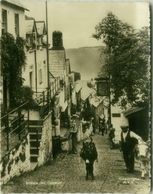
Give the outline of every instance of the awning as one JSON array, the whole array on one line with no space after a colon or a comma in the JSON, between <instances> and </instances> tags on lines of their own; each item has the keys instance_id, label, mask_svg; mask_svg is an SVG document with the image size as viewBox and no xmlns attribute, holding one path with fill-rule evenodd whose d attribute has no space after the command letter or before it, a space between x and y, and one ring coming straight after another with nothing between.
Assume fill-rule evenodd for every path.
<instances>
[{"instance_id":1,"label":"awning","mask_svg":"<svg viewBox=\"0 0 153 194\"><path fill-rule=\"evenodd\" d=\"M75 88L75 92L78 93L82 88L81 84L80 83L76 83Z\"/></svg>"},{"instance_id":2,"label":"awning","mask_svg":"<svg viewBox=\"0 0 153 194\"><path fill-rule=\"evenodd\" d=\"M105 117L104 113L103 112L100 116L99 114L100 119L104 119Z\"/></svg>"},{"instance_id":3,"label":"awning","mask_svg":"<svg viewBox=\"0 0 153 194\"><path fill-rule=\"evenodd\" d=\"M124 116L126 116L126 117L130 115L140 111L144 109L143 107L135 107L128 109L128 110L123 112Z\"/></svg>"},{"instance_id":4,"label":"awning","mask_svg":"<svg viewBox=\"0 0 153 194\"><path fill-rule=\"evenodd\" d=\"M81 98L84 102L90 95L92 95L96 93L96 91L86 86L87 87L83 87L81 91Z\"/></svg>"},{"instance_id":5,"label":"awning","mask_svg":"<svg viewBox=\"0 0 153 194\"><path fill-rule=\"evenodd\" d=\"M66 109L68 105L68 103L66 100L65 102L64 91L61 91L59 95L60 99L59 102L61 109L61 110L63 113Z\"/></svg>"},{"instance_id":6,"label":"awning","mask_svg":"<svg viewBox=\"0 0 153 194\"><path fill-rule=\"evenodd\" d=\"M61 112L64 112L66 109L68 105L67 101L65 101L61 106Z\"/></svg>"},{"instance_id":7,"label":"awning","mask_svg":"<svg viewBox=\"0 0 153 194\"><path fill-rule=\"evenodd\" d=\"M96 96L92 97L90 100L90 104L94 106L94 107L98 107L99 105L103 100L103 98Z\"/></svg>"}]
</instances>

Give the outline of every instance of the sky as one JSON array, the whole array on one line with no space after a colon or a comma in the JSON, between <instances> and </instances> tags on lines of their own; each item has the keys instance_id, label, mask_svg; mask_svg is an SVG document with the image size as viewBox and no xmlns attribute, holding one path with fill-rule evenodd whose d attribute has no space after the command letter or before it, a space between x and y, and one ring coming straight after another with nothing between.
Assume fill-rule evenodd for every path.
<instances>
[{"instance_id":1,"label":"sky","mask_svg":"<svg viewBox=\"0 0 153 194\"><path fill-rule=\"evenodd\" d=\"M98 46L102 45L101 41L97 41L96 39L92 38L92 35L95 31L95 27L103 18L107 16L107 13L111 11L113 13L120 19L124 22L126 22L134 27L134 28L139 29L144 26L149 26L149 4L145 2L138 2L134 1L129 2L125 2L122 0L122 2L98 1L63 1L58 1L48 0L48 21L49 41L51 44L52 34L53 31L61 31L63 34L63 41L65 49L72 48ZM25 14L33 17L37 20L45 20L46 16L45 15L45 0L18 0L30 10Z\"/></svg>"}]
</instances>

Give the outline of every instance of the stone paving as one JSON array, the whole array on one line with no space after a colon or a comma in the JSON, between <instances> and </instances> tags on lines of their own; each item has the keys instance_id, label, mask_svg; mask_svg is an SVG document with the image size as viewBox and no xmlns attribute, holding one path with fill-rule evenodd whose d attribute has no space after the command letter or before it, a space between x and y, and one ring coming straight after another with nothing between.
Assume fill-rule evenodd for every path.
<instances>
[{"instance_id":1,"label":"stone paving","mask_svg":"<svg viewBox=\"0 0 153 194\"><path fill-rule=\"evenodd\" d=\"M75 192L84 193L133 193L138 194L142 193L145 194L149 193L150 189L150 181L148 177L144 180L140 178L140 172L136 170L135 174L128 174L125 169L124 163L119 150L111 150L109 147L108 137L96 134L93 138L95 143L98 150L98 162L95 162L94 169L95 179L94 181L90 180L86 181L85 178L85 166L84 161L80 160L79 154L60 154L57 159L53 161L49 164L47 164L32 172L27 173L21 176L15 178L7 184L2 187L3 193L60 193L58 192L67 193L77 193ZM82 145L78 145L78 153L79 151Z\"/></svg>"}]
</instances>

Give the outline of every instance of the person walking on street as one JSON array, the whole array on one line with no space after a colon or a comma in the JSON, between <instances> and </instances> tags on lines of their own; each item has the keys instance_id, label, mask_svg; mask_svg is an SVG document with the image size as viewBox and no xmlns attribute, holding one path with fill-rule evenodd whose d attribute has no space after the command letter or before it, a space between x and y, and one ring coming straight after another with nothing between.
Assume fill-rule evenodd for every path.
<instances>
[{"instance_id":1,"label":"person walking on street","mask_svg":"<svg viewBox=\"0 0 153 194\"><path fill-rule=\"evenodd\" d=\"M94 135L96 133L96 129L95 118L92 117L91 119L92 123L93 131Z\"/></svg>"},{"instance_id":2,"label":"person walking on street","mask_svg":"<svg viewBox=\"0 0 153 194\"><path fill-rule=\"evenodd\" d=\"M75 154L77 153L77 130L75 118L75 115L73 115L70 122L70 137L72 141L72 153Z\"/></svg>"},{"instance_id":3,"label":"person walking on street","mask_svg":"<svg viewBox=\"0 0 153 194\"><path fill-rule=\"evenodd\" d=\"M80 157L85 161L86 169L86 179L87 181L90 175L93 181L94 179L94 172L93 174L94 168L94 161L97 160L98 162L98 155L96 147L91 136L84 142L83 141L83 146L80 153Z\"/></svg>"},{"instance_id":4,"label":"person walking on street","mask_svg":"<svg viewBox=\"0 0 153 194\"><path fill-rule=\"evenodd\" d=\"M105 128L105 120L104 119L100 119L100 127L99 125L100 129L101 133L102 131L102 136L104 136Z\"/></svg>"},{"instance_id":5,"label":"person walking on street","mask_svg":"<svg viewBox=\"0 0 153 194\"><path fill-rule=\"evenodd\" d=\"M114 149L115 147L114 139L115 137L115 128L111 128L109 134L110 145L110 149Z\"/></svg>"},{"instance_id":6,"label":"person walking on street","mask_svg":"<svg viewBox=\"0 0 153 194\"><path fill-rule=\"evenodd\" d=\"M131 131L129 131L129 129L128 124L127 126L126 124L121 126L122 131L121 132L121 151L123 152L123 156L124 160L127 170L127 172L132 173L134 172L134 164L135 152L135 148L138 143L138 142L143 141L142 138L133 132Z\"/></svg>"}]
</instances>

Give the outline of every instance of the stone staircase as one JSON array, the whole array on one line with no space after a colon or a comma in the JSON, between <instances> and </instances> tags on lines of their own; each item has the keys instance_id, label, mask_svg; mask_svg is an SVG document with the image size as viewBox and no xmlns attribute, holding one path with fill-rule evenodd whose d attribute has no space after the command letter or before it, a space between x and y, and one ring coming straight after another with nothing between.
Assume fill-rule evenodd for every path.
<instances>
[{"instance_id":1,"label":"stone staircase","mask_svg":"<svg viewBox=\"0 0 153 194\"><path fill-rule=\"evenodd\" d=\"M38 161L38 158L40 145L42 133L43 121L39 120L30 120L29 123L29 129L30 145L30 162L34 163Z\"/></svg>"}]
</instances>

